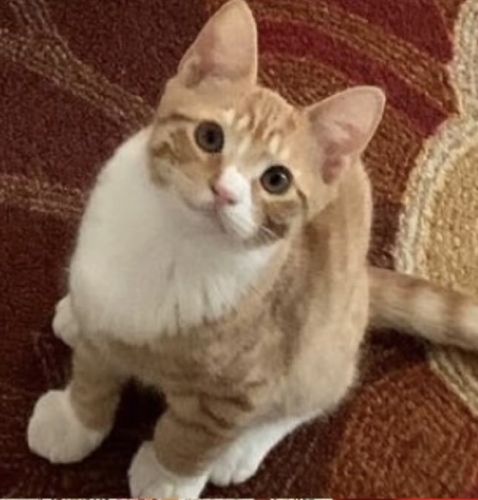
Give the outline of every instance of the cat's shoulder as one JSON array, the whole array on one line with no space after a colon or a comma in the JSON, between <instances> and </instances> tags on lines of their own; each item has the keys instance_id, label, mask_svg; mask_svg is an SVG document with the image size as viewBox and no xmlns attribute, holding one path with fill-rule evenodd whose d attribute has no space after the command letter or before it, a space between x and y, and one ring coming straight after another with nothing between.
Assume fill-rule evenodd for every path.
<instances>
[{"instance_id":1,"label":"cat's shoulder","mask_svg":"<svg viewBox=\"0 0 478 500\"><path fill-rule=\"evenodd\" d=\"M149 187L148 164L148 143L152 128L148 127L141 130L128 138L120 145L116 149L100 171L90 194L89 201L85 215L84 222L91 211L102 210L108 208L116 211L118 206L124 208L128 205L137 205L148 196ZM124 212L120 209L119 213Z\"/></svg>"},{"instance_id":2,"label":"cat's shoulder","mask_svg":"<svg viewBox=\"0 0 478 500\"><path fill-rule=\"evenodd\" d=\"M148 144L151 133L151 127L147 127L140 130L126 139L118 146L104 166L100 173L99 180L100 181L107 177L111 176L113 172L117 173L131 170L135 171L135 167L141 166L146 164L148 155Z\"/></svg>"}]
</instances>

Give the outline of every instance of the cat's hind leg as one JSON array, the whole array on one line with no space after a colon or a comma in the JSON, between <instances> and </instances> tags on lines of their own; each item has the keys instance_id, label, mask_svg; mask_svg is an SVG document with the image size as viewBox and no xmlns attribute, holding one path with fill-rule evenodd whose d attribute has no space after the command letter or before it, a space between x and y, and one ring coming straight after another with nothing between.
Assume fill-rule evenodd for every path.
<instances>
[{"instance_id":1,"label":"cat's hind leg","mask_svg":"<svg viewBox=\"0 0 478 500\"><path fill-rule=\"evenodd\" d=\"M294 430L310 418L289 417L257 425L248 429L228 447L226 451L216 460L210 472L209 479L212 483L218 486L226 486L241 483L251 478L258 470L260 466L270 451L283 439Z\"/></svg>"}]
</instances>

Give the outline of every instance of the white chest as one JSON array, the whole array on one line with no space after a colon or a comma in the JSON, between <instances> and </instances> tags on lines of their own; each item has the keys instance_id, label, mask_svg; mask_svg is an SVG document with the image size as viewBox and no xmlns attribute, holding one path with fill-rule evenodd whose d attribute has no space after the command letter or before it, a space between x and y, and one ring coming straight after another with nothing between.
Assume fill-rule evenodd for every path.
<instances>
[{"instance_id":1,"label":"white chest","mask_svg":"<svg viewBox=\"0 0 478 500\"><path fill-rule=\"evenodd\" d=\"M82 223L78 243L71 266L70 290L85 333L110 335L129 342L151 340L162 334L174 334L182 329L199 324L205 319L214 320L234 308L239 298L247 292L270 257L271 249L244 250L234 245L213 221L200 214L191 213L169 194L163 193L150 182L147 172L146 155L147 131L143 131L131 139L121 147L102 173L92 196Z\"/></svg>"}]
</instances>

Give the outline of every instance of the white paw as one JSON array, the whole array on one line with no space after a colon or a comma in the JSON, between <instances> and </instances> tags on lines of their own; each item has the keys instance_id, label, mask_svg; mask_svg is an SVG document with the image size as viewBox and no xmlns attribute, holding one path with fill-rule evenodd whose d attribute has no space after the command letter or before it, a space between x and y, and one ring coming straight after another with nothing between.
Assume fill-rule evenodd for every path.
<instances>
[{"instance_id":1,"label":"white paw","mask_svg":"<svg viewBox=\"0 0 478 500\"><path fill-rule=\"evenodd\" d=\"M27 433L28 445L31 451L45 458L53 463L70 463L80 461L98 447L107 433L87 428L77 417L71 404L68 389L64 391L50 391L42 396L36 403L33 414L30 420Z\"/></svg>"},{"instance_id":2,"label":"white paw","mask_svg":"<svg viewBox=\"0 0 478 500\"><path fill-rule=\"evenodd\" d=\"M154 449L152 442L144 442L133 459L129 472L129 483L131 496L135 498L198 498L200 495L207 481L207 476L189 477L180 477L164 469L158 461Z\"/></svg>"},{"instance_id":3,"label":"white paw","mask_svg":"<svg viewBox=\"0 0 478 500\"><path fill-rule=\"evenodd\" d=\"M222 487L234 484L238 484L246 481L255 475L260 466L263 459L263 454L259 454L252 446L241 445L240 442L234 444L215 461L210 471L209 480L214 484Z\"/></svg>"},{"instance_id":4,"label":"white paw","mask_svg":"<svg viewBox=\"0 0 478 500\"><path fill-rule=\"evenodd\" d=\"M56 336L72 348L75 344L79 335L79 326L72 309L70 296L67 295L57 303L56 307L55 316L53 322L53 330Z\"/></svg>"}]
</instances>

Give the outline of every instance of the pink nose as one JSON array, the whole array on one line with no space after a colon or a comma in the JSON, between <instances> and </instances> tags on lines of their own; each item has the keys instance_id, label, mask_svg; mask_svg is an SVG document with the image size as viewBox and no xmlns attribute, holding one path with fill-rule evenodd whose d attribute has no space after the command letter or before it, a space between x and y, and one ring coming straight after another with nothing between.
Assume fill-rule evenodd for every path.
<instances>
[{"instance_id":1,"label":"pink nose","mask_svg":"<svg viewBox=\"0 0 478 500\"><path fill-rule=\"evenodd\" d=\"M219 206L233 205L237 203L237 197L228 189L223 186L218 182L212 184L211 189L214 195L216 205Z\"/></svg>"}]
</instances>

